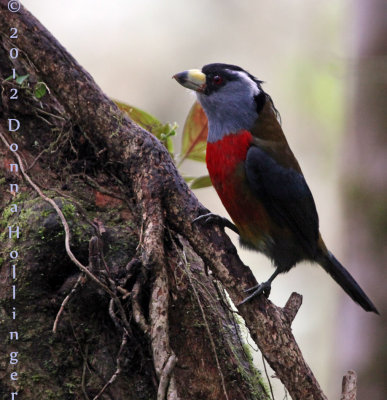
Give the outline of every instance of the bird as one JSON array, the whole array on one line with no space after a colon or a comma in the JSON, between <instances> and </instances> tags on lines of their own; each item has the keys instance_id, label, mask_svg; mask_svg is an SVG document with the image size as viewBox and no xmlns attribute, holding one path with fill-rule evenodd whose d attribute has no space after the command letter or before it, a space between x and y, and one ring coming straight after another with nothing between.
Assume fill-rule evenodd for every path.
<instances>
[{"instance_id":1,"label":"bird","mask_svg":"<svg viewBox=\"0 0 387 400\"><path fill-rule=\"evenodd\" d=\"M270 95L263 90L263 82L242 68L235 65L222 63L210 63L199 69L190 69L176 74L172 77L184 87L193 90L207 117L208 123L208 132L206 152L206 162L211 182L233 222L226 218L209 213L200 216L193 221L215 222L238 233L241 245L262 253L271 260L275 268L274 272L268 280L244 291L249 293L239 305L243 304L262 294L269 296L272 282L279 274L287 272L303 260L317 263L335 280L350 297L364 309L378 314L377 309L352 276L327 248L319 231L319 219L314 200L298 162L293 153L283 132L279 115Z\"/></svg>"}]
</instances>

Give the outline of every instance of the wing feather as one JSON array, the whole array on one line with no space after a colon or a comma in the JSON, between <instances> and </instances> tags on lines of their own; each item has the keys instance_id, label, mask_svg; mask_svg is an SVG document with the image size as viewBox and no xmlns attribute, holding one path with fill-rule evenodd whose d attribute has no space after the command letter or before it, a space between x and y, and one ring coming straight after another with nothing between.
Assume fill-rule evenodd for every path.
<instances>
[{"instance_id":1,"label":"wing feather","mask_svg":"<svg viewBox=\"0 0 387 400\"><path fill-rule=\"evenodd\" d=\"M247 153L245 166L247 179L251 188L262 202L273 220L280 227L286 227L293 233L302 245L303 248L312 256L315 254L318 237L318 216L312 194L301 172L297 171L292 168L281 165L271 156L258 146L251 146Z\"/></svg>"}]
</instances>

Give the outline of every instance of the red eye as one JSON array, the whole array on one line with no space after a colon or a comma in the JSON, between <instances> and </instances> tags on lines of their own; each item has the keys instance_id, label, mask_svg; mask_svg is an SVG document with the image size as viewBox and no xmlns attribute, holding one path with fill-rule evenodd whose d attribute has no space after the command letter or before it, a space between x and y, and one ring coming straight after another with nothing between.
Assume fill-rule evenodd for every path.
<instances>
[{"instance_id":1,"label":"red eye","mask_svg":"<svg viewBox=\"0 0 387 400\"><path fill-rule=\"evenodd\" d=\"M217 75L216 74L213 78L213 84L218 85L222 84L223 82L223 80L221 76Z\"/></svg>"}]
</instances>

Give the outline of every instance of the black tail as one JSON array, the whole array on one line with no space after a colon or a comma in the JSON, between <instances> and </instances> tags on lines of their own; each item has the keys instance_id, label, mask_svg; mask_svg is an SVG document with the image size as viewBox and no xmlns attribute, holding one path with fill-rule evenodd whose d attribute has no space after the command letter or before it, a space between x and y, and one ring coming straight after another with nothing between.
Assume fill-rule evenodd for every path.
<instances>
[{"instance_id":1,"label":"black tail","mask_svg":"<svg viewBox=\"0 0 387 400\"><path fill-rule=\"evenodd\" d=\"M334 256L333 254L328 251L327 253L321 255L318 259L319 264L323 267L351 298L361 306L364 310L379 313L374 305L347 270L346 270Z\"/></svg>"}]
</instances>

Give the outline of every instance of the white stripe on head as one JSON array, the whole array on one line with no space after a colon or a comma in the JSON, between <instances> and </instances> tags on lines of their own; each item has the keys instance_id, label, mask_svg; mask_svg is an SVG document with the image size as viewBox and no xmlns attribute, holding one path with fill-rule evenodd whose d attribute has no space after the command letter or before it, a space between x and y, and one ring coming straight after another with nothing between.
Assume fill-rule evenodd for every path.
<instances>
[{"instance_id":1,"label":"white stripe on head","mask_svg":"<svg viewBox=\"0 0 387 400\"><path fill-rule=\"evenodd\" d=\"M245 81L251 89L251 95L254 96L258 95L260 91L256 82L251 79L248 74L244 71L235 71L227 70L231 73L235 75L238 75L241 79Z\"/></svg>"}]
</instances>

